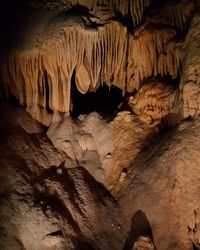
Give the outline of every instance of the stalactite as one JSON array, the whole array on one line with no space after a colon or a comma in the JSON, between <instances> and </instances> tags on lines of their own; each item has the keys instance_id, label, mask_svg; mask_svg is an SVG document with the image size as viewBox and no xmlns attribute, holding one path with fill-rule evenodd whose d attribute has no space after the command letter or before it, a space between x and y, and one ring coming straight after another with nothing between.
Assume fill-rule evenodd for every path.
<instances>
[{"instance_id":1,"label":"stalactite","mask_svg":"<svg viewBox=\"0 0 200 250\"><path fill-rule=\"evenodd\" d=\"M135 90L139 90L144 79L150 77L170 75L175 79L180 72L182 58L182 54L177 49L177 44L175 40L177 36L176 28L163 26L161 27L155 25L156 21L158 25L159 16L155 15L151 20L145 20L144 24L137 28L133 34L128 32L127 28L120 23L113 20L95 28L88 28L79 22L70 22L70 26L63 26L59 31L59 36L52 34L47 38L44 34L44 42L39 44L31 49L17 51L17 50L12 51L0 71L3 87L7 96L12 95L19 99L21 105L27 104L27 109L31 110L35 106L54 111L65 112L69 112L71 103L71 84L72 76L75 76L75 83L79 91L84 94L89 91L96 91L100 84L114 85L120 88L124 93L127 91L131 93ZM150 0L136 0L132 1L114 0L94 1L86 1L90 8L94 10L100 4L111 6L124 15L128 14L129 9L135 24L139 24L143 12L150 2ZM170 18L177 13L177 22L172 18L176 25L183 28L192 10L189 6L185 11L175 5L176 9L169 14ZM85 5L86 0L73 0L73 4L79 3Z\"/></svg>"},{"instance_id":2,"label":"stalactite","mask_svg":"<svg viewBox=\"0 0 200 250\"><path fill-rule=\"evenodd\" d=\"M106 0L102 1L90 0L71 0L72 5L80 4L81 5L86 6L91 10L95 11L97 9L97 5L99 4L101 5L102 3L110 8L112 8L116 10L117 11L122 13L123 16L128 15L129 11L130 11L133 22L135 26L139 24L141 20L144 10L148 7L151 1L152 0Z\"/></svg>"},{"instance_id":3,"label":"stalactite","mask_svg":"<svg viewBox=\"0 0 200 250\"><path fill-rule=\"evenodd\" d=\"M138 25L140 22L144 11L149 5L151 1L152 0L126 0L128 1L120 0L107 0L108 4L109 5L113 7L118 11L122 13L123 16L128 15L129 11L131 11L130 12L134 25Z\"/></svg>"},{"instance_id":4,"label":"stalactite","mask_svg":"<svg viewBox=\"0 0 200 250\"><path fill-rule=\"evenodd\" d=\"M155 76L159 75L163 76L169 73L174 78L178 76L180 63L179 62L180 58L176 54L176 43L171 41L176 35L175 30L171 29L153 30L148 28L141 29L133 35L130 35L129 45L128 60L127 78L128 86L128 91L131 92L135 89L138 89L142 80L151 76Z\"/></svg>"},{"instance_id":5,"label":"stalactite","mask_svg":"<svg viewBox=\"0 0 200 250\"><path fill-rule=\"evenodd\" d=\"M5 91L17 97L21 104L27 104L27 107L38 105L43 108L47 106L54 111L68 112L70 108L71 79L74 70L76 74L75 78L77 86L80 92L84 93L90 90L96 90L100 83L115 84L121 88L125 88L125 55L127 39L127 29L117 22L113 22L95 30L84 30L81 26L73 27L69 27L64 30L62 36L58 39L53 38L48 40L41 47L26 51L14 51L8 59L7 64L1 71L2 78L7 86L10 88ZM48 99L47 96L47 88L48 90Z\"/></svg>"},{"instance_id":6,"label":"stalactite","mask_svg":"<svg viewBox=\"0 0 200 250\"><path fill-rule=\"evenodd\" d=\"M171 24L175 24L180 30L185 30L187 27L190 21L191 21L192 13L194 10L194 5L193 3L188 1L184 4L180 4L176 7L178 8L168 8L167 10L167 14L171 15Z\"/></svg>"},{"instance_id":7,"label":"stalactite","mask_svg":"<svg viewBox=\"0 0 200 250\"><path fill-rule=\"evenodd\" d=\"M174 79L178 75L181 57L175 55L176 43L171 41L175 37L176 33L173 29L152 30L147 27L143 27L133 35L128 35L126 27L114 21L97 29L89 30L84 29L80 26L70 27L65 28L59 39L52 38L47 40L41 47L26 51L16 51L12 53L7 62L7 66L3 68L1 74L5 84L10 89L6 88L6 92L16 96L19 100L21 104L26 104L28 108L34 105L38 105L45 109L47 105L52 111L69 112L70 106L71 79L74 71L75 73L75 79L78 90L82 93L89 91L95 91L101 83L105 83L109 85L115 85L123 90L131 92L135 89L139 89L142 79L152 76L171 74ZM128 66L126 70L127 62Z\"/></svg>"},{"instance_id":8,"label":"stalactite","mask_svg":"<svg viewBox=\"0 0 200 250\"><path fill-rule=\"evenodd\" d=\"M175 27L181 31L186 31L187 28L192 18L192 14L194 11L195 5L194 7L194 2L190 1L185 1L187 2L173 2L164 6L159 13L155 14L155 16L151 18L150 22L153 23L158 23L164 25L171 25Z\"/></svg>"},{"instance_id":9,"label":"stalactite","mask_svg":"<svg viewBox=\"0 0 200 250\"><path fill-rule=\"evenodd\" d=\"M151 1L152 0L144 0L146 1L140 0L136 0L134 1L130 1L130 9L132 18L135 25L138 25L140 22L144 11L146 7L148 7ZM129 13L127 12L128 13L123 13L125 14Z\"/></svg>"}]
</instances>

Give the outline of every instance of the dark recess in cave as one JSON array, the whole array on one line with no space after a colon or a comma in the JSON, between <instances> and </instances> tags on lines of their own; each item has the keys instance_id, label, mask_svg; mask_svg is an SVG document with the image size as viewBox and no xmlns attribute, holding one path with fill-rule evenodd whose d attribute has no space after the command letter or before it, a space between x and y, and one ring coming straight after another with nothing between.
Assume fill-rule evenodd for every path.
<instances>
[{"instance_id":1,"label":"dark recess in cave","mask_svg":"<svg viewBox=\"0 0 200 250\"><path fill-rule=\"evenodd\" d=\"M71 113L72 117L78 117L78 115L83 114L88 114L95 111L100 113L103 115L107 115L108 114L112 115L114 112L118 110L118 106L122 103L124 98L121 89L113 85L110 87L104 84L104 85L99 86L99 87L96 92L88 92L85 94L80 93L77 88L75 83L74 76L72 77L71 92L71 96L73 103L73 105Z\"/></svg>"},{"instance_id":2,"label":"dark recess in cave","mask_svg":"<svg viewBox=\"0 0 200 250\"><path fill-rule=\"evenodd\" d=\"M93 248L91 244L86 242L81 242L77 244L79 244L79 246L74 250L95 250L95 248Z\"/></svg>"},{"instance_id":3,"label":"dark recess in cave","mask_svg":"<svg viewBox=\"0 0 200 250\"><path fill-rule=\"evenodd\" d=\"M129 237L126 242L125 246L123 250L132 250L133 248L134 243L138 238L140 236L148 236L152 241L154 244L152 230L149 222L145 214L142 210L138 210L133 216L132 219L130 233ZM156 250L156 246L155 249Z\"/></svg>"},{"instance_id":4,"label":"dark recess in cave","mask_svg":"<svg viewBox=\"0 0 200 250\"><path fill-rule=\"evenodd\" d=\"M10 50L11 49L16 46L17 42L17 38L20 38L23 34L24 30L29 18L29 12L25 9L23 4L23 0L12 0L10 1L3 1L1 2L0 19L0 37L1 35L0 44L0 52L1 50L0 60L3 60L4 58Z\"/></svg>"},{"instance_id":5,"label":"dark recess in cave","mask_svg":"<svg viewBox=\"0 0 200 250\"><path fill-rule=\"evenodd\" d=\"M193 244L193 248L191 249L196 250L200 249L196 247L194 243Z\"/></svg>"},{"instance_id":6,"label":"dark recess in cave","mask_svg":"<svg viewBox=\"0 0 200 250\"><path fill-rule=\"evenodd\" d=\"M48 77L46 70L44 76L45 83L46 97L46 109L49 114L53 114L53 110L50 108L49 103L49 92Z\"/></svg>"}]
</instances>

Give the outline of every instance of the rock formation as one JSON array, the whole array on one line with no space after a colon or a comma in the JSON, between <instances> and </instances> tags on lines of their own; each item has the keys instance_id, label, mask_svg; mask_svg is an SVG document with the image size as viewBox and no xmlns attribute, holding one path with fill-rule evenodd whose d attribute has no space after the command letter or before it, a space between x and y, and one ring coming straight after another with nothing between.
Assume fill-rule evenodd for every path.
<instances>
[{"instance_id":1,"label":"rock formation","mask_svg":"<svg viewBox=\"0 0 200 250\"><path fill-rule=\"evenodd\" d=\"M144 249L171 250L185 250L200 249L200 200L199 196L200 184L200 157L199 153L200 109L200 41L200 5L197 0L97 0L21 0L2 4L0 53L0 197L0 250L54 250L93 249L140 250Z\"/></svg>"},{"instance_id":2,"label":"rock formation","mask_svg":"<svg viewBox=\"0 0 200 250\"><path fill-rule=\"evenodd\" d=\"M76 16L76 13L59 17L57 13L48 14L45 18L40 16L37 12L33 13L31 24L27 26L28 31L25 37L19 38L20 48L14 48L6 59L2 67L1 74L4 89L7 96L14 95L19 101L21 105L27 104L27 110L39 121L44 122L41 113L44 113L47 106L54 111L65 112L69 112L71 108L70 105L73 101L71 97L71 87L73 74L75 74L75 82L78 89L82 94L88 91L95 91L101 84L114 85L120 88L124 92L132 92L139 89L143 80L149 77L165 76L169 74L174 79L180 74L182 58L181 48L177 49L179 42L177 40L188 27L194 7L194 3L187 2L183 4L177 3L172 6L165 4L159 12L153 13L151 18L146 18L141 25L135 25L138 24L145 9L149 1L118 1L113 1L105 3L108 12L114 8L115 12L119 11L123 19L130 10L131 17L133 23L131 28L129 23L125 26L117 19L120 17L108 15L108 19L104 25L101 25L85 15L95 15L102 3L95 1L84 1L88 13ZM55 23L49 23L50 14L56 18ZM41 30L39 34L37 28L37 24ZM39 17L40 21L32 21ZM31 41L29 37L34 37ZM73 0L72 6L75 4Z\"/></svg>"}]
</instances>

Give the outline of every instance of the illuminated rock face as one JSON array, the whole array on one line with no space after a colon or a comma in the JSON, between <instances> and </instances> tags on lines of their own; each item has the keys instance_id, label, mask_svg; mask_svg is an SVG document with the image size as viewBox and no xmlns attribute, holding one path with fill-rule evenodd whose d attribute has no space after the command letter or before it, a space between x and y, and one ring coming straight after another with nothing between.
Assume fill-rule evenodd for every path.
<instances>
[{"instance_id":1,"label":"illuminated rock face","mask_svg":"<svg viewBox=\"0 0 200 250\"><path fill-rule=\"evenodd\" d=\"M4 91L7 96L13 95L18 99L21 105L26 105L29 113L36 119L46 125L50 124L50 118L45 110L48 106L52 111L69 112L72 108L71 85L76 84L78 90L82 93L96 91L101 84L114 85L122 89L123 93L130 93L141 88L143 80L152 77L163 77L168 75L175 80L179 75L181 70L182 56L180 43L184 37L190 23L195 5L192 1L170 5L167 2L159 7L149 1L141 1L105 1L101 3L97 1L87 1L79 2L73 1L64 3L69 7L63 8L64 13L58 10L41 13L35 10L31 12L32 17L26 27L27 31L25 36L18 39L20 46L15 46L5 59L0 72ZM148 17L144 12L147 7L150 8ZM81 9L80 5L87 9L80 15ZM71 79L75 73L75 84ZM71 7L73 13L69 13ZM129 12L130 18L126 18ZM117 21L120 17L122 21ZM141 25L142 17L144 20Z\"/></svg>"},{"instance_id":2,"label":"illuminated rock face","mask_svg":"<svg viewBox=\"0 0 200 250\"><path fill-rule=\"evenodd\" d=\"M31 118L27 113L20 109L16 112L12 107L2 104L1 114L6 111L12 114L11 118L6 120L4 124L1 123L0 165L2 170L0 174L1 184L0 182L1 202L0 211L1 217L0 240L0 249L7 249L71 249L109 249L113 247L116 249L122 249L126 238L125 221L125 217L121 216L120 208L117 203L106 188L97 182L88 172L88 171L54 148L41 126Z\"/></svg>"},{"instance_id":3,"label":"illuminated rock face","mask_svg":"<svg viewBox=\"0 0 200 250\"><path fill-rule=\"evenodd\" d=\"M60 117L59 115L55 116L53 121L47 132L47 135L57 149L65 153L67 157L71 159L74 163L83 166L98 181L105 185L114 195L118 192L126 177L126 170L128 170L130 165L133 160L142 149L144 147L149 143L150 143L157 131L157 129L149 128L140 122L129 112L119 112L115 118L110 122L105 121L102 116L94 112L88 115L80 116L75 122L70 116Z\"/></svg>"},{"instance_id":4,"label":"illuminated rock face","mask_svg":"<svg viewBox=\"0 0 200 250\"><path fill-rule=\"evenodd\" d=\"M200 22L198 12L200 6L198 1L116 0L38 1L40 0L22 2L22 11L28 19L23 24L23 32L18 32L17 25L15 35L11 37L5 32L6 37L11 39L12 43L1 48L0 73L0 193L1 197L0 214L0 249L12 250L17 249L37 250L64 249L122 249L127 250L132 249L185 250L200 249L199 216L200 163L199 148L199 104ZM95 98L99 100L98 107L104 106L103 110L91 108L82 113L83 107L76 111L78 104L94 106ZM105 103L108 98L114 98L112 107L105 108ZM5 100L5 97L19 101L17 107ZM116 91L113 95L107 95L107 90ZM94 99L86 99L92 95Z\"/></svg>"}]
</instances>

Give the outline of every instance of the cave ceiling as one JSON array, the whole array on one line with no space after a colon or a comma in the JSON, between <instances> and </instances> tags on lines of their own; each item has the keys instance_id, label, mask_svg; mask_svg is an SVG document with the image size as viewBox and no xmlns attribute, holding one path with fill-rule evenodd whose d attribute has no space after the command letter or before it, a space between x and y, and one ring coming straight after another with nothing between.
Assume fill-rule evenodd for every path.
<instances>
[{"instance_id":1,"label":"cave ceiling","mask_svg":"<svg viewBox=\"0 0 200 250\"><path fill-rule=\"evenodd\" d=\"M129 103L132 111L138 115L142 121L150 125L159 123L161 118L165 116L174 109L179 110L181 104L176 100L180 98L180 81L185 51L185 40L195 12L198 7L198 1L152 1L148 0L126 1L108 1L22 1L20 6L21 14L21 20L17 22L11 37L6 40L6 55L2 57L1 69L0 73L2 89L7 97L12 96L16 97L21 105L25 105L32 116L46 125L50 123L51 117L46 113L47 107L53 112L70 112L73 108L72 86L75 85L79 92L83 94L96 91L101 85L115 86L122 90L122 94L131 96ZM147 88L153 89L151 82L154 82L154 93ZM152 106L152 111L147 107Z\"/></svg>"}]
</instances>

